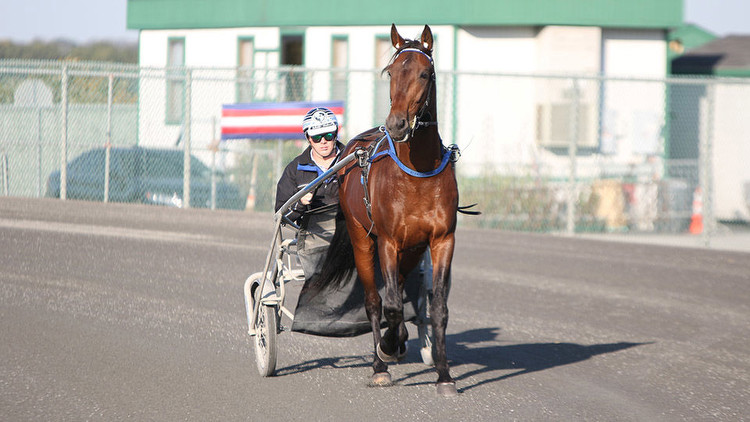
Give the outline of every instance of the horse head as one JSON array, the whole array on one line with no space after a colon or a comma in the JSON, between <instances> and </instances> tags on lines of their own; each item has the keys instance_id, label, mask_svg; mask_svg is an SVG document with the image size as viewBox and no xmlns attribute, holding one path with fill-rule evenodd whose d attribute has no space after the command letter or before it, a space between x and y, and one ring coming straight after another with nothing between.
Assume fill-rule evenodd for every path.
<instances>
[{"instance_id":1,"label":"horse head","mask_svg":"<svg viewBox=\"0 0 750 422\"><path fill-rule=\"evenodd\" d=\"M435 77L432 55L433 36L429 27L426 24L419 40L406 40L398 32L394 23L391 29L391 38L392 44L396 50L389 64L384 70L390 78L390 91L391 107L385 125L392 138L398 142L406 141L418 127L435 95L434 85Z\"/></svg>"}]
</instances>

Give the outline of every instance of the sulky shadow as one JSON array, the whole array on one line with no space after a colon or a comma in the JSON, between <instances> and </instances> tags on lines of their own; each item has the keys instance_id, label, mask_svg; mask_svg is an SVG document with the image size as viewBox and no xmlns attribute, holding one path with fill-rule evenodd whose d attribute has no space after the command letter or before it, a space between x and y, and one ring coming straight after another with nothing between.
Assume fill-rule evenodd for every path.
<instances>
[{"instance_id":1,"label":"sulky shadow","mask_svg":"<svg viewBox=\"0 0 750 422\"><path fill-rule=\"evenodd\" d=\"M366 368L372 366L372 361L368 356L360 355L352 355L329 358L325 358L310 360L282 368L277 369L276 376L283 376L296 374L318 369L322 369L327 368L331 369L338 368Z\"/></svg>"},{"instance_id":2,"label":"sulky shadow","mask_svg":"<svg viewBox=\"0 0 750 422\"><path fill-rule=\"evenodd\" d=\"M480 378L499 371L504 371L501 375L482 379L473 384L464 386L460 391L466 391L487 384L556 367L567 365L587 360L598 355L613 353L649 343L637 343L625 342L584 345L572 343L552 343L498 344L499 328L480 328L446 336L451 368L459 368L465 365L474 368L455 377L457 381L470 379L474 377ZM324 368L370 368L373 362L370 355L350 355L310 360L278 369L275 375L280 376L291 375ZM395 381L402 385L432 384L432 381L415 381L423 375L435 372L434 368L422 366L419 370L407 373ZM410 339L409 344L409 355L404 363L414 363L421 362L418 339Z\"/></svg>"}]
</instances>

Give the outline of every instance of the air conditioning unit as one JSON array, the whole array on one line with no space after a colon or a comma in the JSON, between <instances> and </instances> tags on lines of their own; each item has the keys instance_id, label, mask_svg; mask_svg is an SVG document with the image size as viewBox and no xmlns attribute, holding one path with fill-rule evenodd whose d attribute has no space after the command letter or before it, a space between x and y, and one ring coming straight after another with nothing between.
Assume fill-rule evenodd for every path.
<instances>
[{"instance_id":1,"label":"air conditioning unit","mask_svg":"<svg viewBox=\"0 0 750 422\"><path fill-rule=\"evenodd\" d=\"M574 103L563 102L561 103L546 103L537 105L537 141L540 146L552 148L566 148L570 146L571 126L573 121ZM577 112L577 147L593 148L598 146L597 126L598 118L595 107L590 104L579 104Z\"/></svg>"}]
</instances>

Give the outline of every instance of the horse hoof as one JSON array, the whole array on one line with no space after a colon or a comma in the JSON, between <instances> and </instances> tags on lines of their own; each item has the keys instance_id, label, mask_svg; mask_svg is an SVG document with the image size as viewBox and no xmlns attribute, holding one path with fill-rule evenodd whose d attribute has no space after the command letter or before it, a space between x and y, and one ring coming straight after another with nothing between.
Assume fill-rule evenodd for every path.
<instances>
[{"instance_id":1,"label":"horse hoof","mask_svg":"<svg viewBox=\"0 0 750 422\"><path fill-rule=\"evenodd\" d=\"M402 361L406 356L408 351L408 347L405 342L403 350L399 349L400 353L396 356L389 355L382 351L380 344L377 345L376 350L377 355L383 362L388 363L393 363Z\"/></svg>"},{"instance_id":2,"label":"horse hoof","mask_svg":"<svg viewBox=\"0 0 750 422\"><path fill-rule=\"evenodd\" d=\"M385 387L393 385L391 375L387 372L380 372L372 375L370 382L370 386L377 387Z\"/></svg>"},{"instance_id":3,"label":"horse hoof","mask_svg":"<svg viewBox=\"0 0 750 422\"><path fill-rule=\"evenodd\" d=\"M441 383L437 383L437 392L440 396L447 397L454 397L458 395L456 387L455 382L443 382Z\"/></svg>"}]
</instances>

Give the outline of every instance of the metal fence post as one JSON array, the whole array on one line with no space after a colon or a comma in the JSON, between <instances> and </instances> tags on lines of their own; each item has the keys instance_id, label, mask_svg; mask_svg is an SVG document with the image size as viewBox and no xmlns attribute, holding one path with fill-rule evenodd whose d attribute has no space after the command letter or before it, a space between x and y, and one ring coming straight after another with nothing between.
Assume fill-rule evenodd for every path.
<instances>
[{"instance_id":1,"label":"metal fence post","mask_svg":"<svg viewBox=\"0 0 750 422\"><path fill-rule=\"evenodd\" d=\"M183 208L190 208L190 185L191 169L190 165L191 157L191 116L192 76L191 69L187 68L185 75L184 118L184 132L183 136L184 146L184 166L183 201Z\"/></svg>"},{"instance_id":2,"label":"metal fence post","mask_svg":"<svg viewBox=\"0 0 750 422\"><path fill-rule=\"evenodd\" d=\"M714 116L716 83L712 81L707 81L706 92L706 103L705 128L699 142L699 184L702 194L702 210L704 222L704 227L702 233L702 239L705 246L710 248L711 238L715 229L715 222L713 212L713 180L712 176L713 172L712 164L713 160L713 144Z\"/></svg>"},{"instance_id":3,"label":"metal fence post","mask_svg":"<svg viewBox=\"0 0 750 422\"><path fill-rule=\"evenodd\" d=\"M37 197L42 197L42 184L43 186L42 177L42 137L43 139L42 130L42 106L38 104L37 111Z\"/></svg>"},{"instance_id":4,"label":"metal fence post","mask_svg":"<svg viewBox=\"0 0 750 422\"><path fill-rule=\"evenodd\" d=\"M61 152L60 187L60 200L67 200L67 152L68 130L68 67L67 63L63 63L62 67L61 86Z\"/></svg>"},{"instance_id":5,"label":"metal fence post","mask_svg":"<svg viewBox=\"0 0 750 422\"><path fill-rule=\"evenodd\" d=\"M575 229L577 193L577 164L576 159L577 153L578 131L578 116L580 103L579 80L575 77L573 80L572 104L573 104L570 115L569 140L568 150L570 163L569 174L569 181L567 201L566 230L567 234L572 235L575 233Z\"/></svg>"},{"instance_id":6,"label":"metal fence post","mask_svg":"<svg viewBox=\"0 0 750 422\"><path fill-rule=\"evenodd\" d=\"M4 196L9 196L9 186L8 163L8 159L7 154L4 150L0 159L0 172L2 172L2 182L3 192Z\"/></svg>"},{"instance_id":7,"label":"metal fence post","mask_svg":"<svg viewBox=\"0 0 750 422\"><path fill-rule=\"evenodd\" d=\"M215 115L212 119L212 136L214 139L211 144L211 196L210 209L215 211L216 207L216 191L217 187L216 168L216 156L218 149L218 141L215 140L217 123Z\"/></svg>"},{"instance_id":8,"label":"metal fence post","mask_svg":"<svg viewBox=\"0 0 750 422\"><path fill-rule=\"evenodd\" d=\"M107 112L107 124L105 152L105 169L104 192L104 201L105 203L109 202L110 184L111 153L112 129L112 118L113 96L113 81L114 77L111 73L108 78L108 89Z\"/></svg>"}]
</instances>

